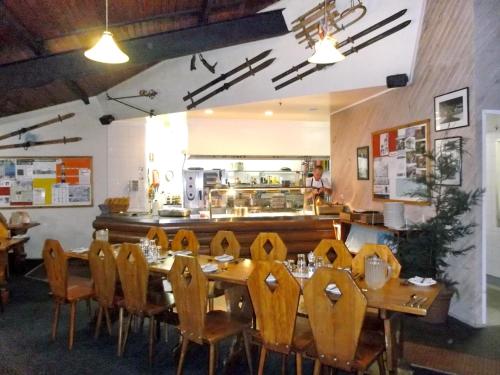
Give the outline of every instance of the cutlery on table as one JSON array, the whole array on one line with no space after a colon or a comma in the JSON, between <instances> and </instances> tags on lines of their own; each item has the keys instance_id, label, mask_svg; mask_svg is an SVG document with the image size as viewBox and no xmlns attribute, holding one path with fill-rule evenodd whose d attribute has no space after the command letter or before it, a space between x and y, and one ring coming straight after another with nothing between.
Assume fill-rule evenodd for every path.
<instances>
[{"instance_id":1,"label":"cutlery on table","mask_svg":"<svg viewBox=\"0 0 500 375\"><path fill-rule=\"evenodd\" d=\"M406 306L410 306L414 303L415 299L417 299L418 298L416 294L412 294L409 299L404 305Z\"/></svg>"}]
</instances>

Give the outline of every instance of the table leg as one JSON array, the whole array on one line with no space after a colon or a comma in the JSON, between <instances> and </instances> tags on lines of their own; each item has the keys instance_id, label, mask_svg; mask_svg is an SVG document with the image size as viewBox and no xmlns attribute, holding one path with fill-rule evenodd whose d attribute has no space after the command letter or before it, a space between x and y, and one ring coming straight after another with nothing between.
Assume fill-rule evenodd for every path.
<instances>
[{"instance_id":1,"label":"table leg","mask_svg":"<svg viewBox=\"0 0 500 375\"><path fill-rule=\"evenodd\" d=\"M385 341L387 360L387 368L389 373L393 374L397 373L398 364L401 357L402 351L402 347L400 339L401 337L401 315L397 313L390 314L387 310L380 309L380 316L383 320Z\"/></svg>"},{"instance_id":2,"label":"table leg","mask_svg":"<svg viewBox=\"0 0 500 375\"><path fill-rule=\"evenodd\" d=\"M6 283L6 273L8 265L8 255L7 251L1 250L0 251L0 286L5 285Z\"/></svg>"}]
</instances>

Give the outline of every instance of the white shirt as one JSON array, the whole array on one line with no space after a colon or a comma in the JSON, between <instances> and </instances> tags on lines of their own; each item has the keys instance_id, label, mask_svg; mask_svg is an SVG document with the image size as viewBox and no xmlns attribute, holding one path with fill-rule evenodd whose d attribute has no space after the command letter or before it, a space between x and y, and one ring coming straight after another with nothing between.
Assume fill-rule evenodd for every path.
<instances>
[{"instance_id":1,"label":"white shirt","mask_svg":"<svg viewBox=\"0 0 500 375\"><path fill-rule=\"evenodd\" d=\"M331 184L328 178L327 177L323 177L319 180L315 180L314 177L310 177L306 179L306 188L312 188L310 187L317 188L322 188L322 187L326 188L331 189Z\"/></svg>"}]
</instances>

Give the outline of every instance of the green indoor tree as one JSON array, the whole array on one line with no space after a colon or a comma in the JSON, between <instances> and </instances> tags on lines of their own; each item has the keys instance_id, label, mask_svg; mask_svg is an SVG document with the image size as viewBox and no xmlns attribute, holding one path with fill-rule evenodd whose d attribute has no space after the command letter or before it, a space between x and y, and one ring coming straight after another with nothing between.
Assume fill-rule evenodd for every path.
<instances>
[{"instance_id":1,"label":"green indoor tree","mask_svg":"<svg viewBox=\"0 0 500 375\"><path fill-rule=\"evenodd\" d=\"M405 278L414 276L431 277L442 282L452 289L456 283L447 272L448 265L447 261L450 256L460 256L474 249L474 245L468 244L461 240L473 233L477 224L467 215L475 205L479 204L484 191L479 189L467 191L458 186L451 186L447 184L461 174L461 161L464 153L461 138L457 137L441 142L442 148L425 154L429 168L427 175L415 178L421 187L411 194L423 200L429 201L434 209L434 216L422 222L411 224L409 234L400 238L397 245L399 258L402 264Z\"/></svg>"}]
</instances>

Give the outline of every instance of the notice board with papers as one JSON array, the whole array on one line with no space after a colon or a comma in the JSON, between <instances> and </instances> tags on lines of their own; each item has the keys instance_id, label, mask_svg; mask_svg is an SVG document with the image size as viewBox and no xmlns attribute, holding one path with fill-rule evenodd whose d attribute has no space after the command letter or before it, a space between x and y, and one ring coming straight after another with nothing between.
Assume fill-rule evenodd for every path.
<instances>
[{"instance_id":1,"label":"notice board with papers","mask_svg":"<svg viewBox=\"0 0 500 375\"><path fill-rule=\"evenodd\" d=\"M63 157L0 157L0 208L39 207L60 207L93 206L93 188L92 180L93 176L92 156L65 156Z\"/></svg>"}]
</instances>

